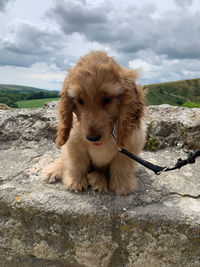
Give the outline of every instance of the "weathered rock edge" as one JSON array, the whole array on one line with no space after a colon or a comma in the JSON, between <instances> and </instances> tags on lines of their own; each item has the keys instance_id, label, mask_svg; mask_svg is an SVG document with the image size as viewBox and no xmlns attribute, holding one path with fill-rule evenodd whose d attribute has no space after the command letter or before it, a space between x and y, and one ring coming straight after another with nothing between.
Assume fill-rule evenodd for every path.
<instances>
[{"instance_id":1,"label":"weathered rock edge","mask_svg":"<svg viewBox=\"0 0 200 267\"><path fill-rule=\"evenodd\" d=\"M27 146L29 141L29 146L40 143L45 144L55 141L56 132L58 124L58 118L56 111L57 101L47 103L43 108L33 109L12 109L4 110L0 108L0 146L3 148L9 148L14 144L18 146ZM162 105L158 106L151 106L147 107L144 121L147 127L147 134L159 141L159 148L163 148L171 146L185 147L191 149L200 149L200 109L196 108L192 109L167 105Z\"/></svg>"},{"instance_id":2,"label":"weathered rock edge","mask_svg":"<svg viewBox=\"0 0 200 267\"><path fill-rule=\"evenodd\" d=\"M138 174L139 190L127 197L120 197L110 193L101 195L91 191L77 194L66 191L60 183L54 184L48 184L43 178L42 169L60 153L48 136L47 131L37 142L31 140L31 134L29 142L22 138L19 143L21 147L16 147L16 139L8 140L9 146L3 145L0 151L0 266L110 266L200 266L200 189L199 160L193 165L188 165L181 170L156 176L149 171L141 167ZM178 157L186 158L186 152L169 147L155 152L143 152L143 157L161 165L172 165ZM25 119L21 126L28 123ZM39 125L44 123L39 121Z\"/></svg>"}]
</instances>

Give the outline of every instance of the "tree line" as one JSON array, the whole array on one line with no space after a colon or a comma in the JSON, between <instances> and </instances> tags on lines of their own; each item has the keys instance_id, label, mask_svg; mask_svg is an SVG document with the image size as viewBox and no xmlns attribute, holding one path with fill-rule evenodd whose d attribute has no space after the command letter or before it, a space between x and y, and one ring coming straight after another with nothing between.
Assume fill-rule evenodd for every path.
<instances>
[{"instance_id":1,"label":"tree line","mask_svg":"<svg viewBox=\"0 0 200 267\"><path fill-rule=\"evenodd\" d=\"M10 107L17 108L18 108L17 101L29 100L36 99L55 98L59 97L59 92L57 91L41 91L37 92L33 91L14 90L4 89L0 89L0 103L3 103Z\"/></svg>"}]
</instances>

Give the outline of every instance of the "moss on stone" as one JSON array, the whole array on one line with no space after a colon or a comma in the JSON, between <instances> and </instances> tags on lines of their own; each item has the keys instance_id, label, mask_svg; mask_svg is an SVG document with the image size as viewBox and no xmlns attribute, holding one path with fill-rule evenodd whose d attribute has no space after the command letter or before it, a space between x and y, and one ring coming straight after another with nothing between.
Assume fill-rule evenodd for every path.
<instances>
[{"instance_id":1,"label":"moss on stone","mask_svg":"<svg viewBox=\"0 0 200 267\"><path fill-rule=\"evenodd\" d=\"M148 134L145 146L145 149L149 151L155 151L159 148L159 144L160 144L158 140L155 138L149 135Z\"/></svg>"}]
</instances>

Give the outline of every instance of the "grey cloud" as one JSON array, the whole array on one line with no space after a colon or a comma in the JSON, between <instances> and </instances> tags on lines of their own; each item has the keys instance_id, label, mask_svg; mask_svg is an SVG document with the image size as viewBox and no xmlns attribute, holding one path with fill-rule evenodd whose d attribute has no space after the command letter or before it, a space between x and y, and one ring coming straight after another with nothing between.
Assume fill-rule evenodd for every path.
<instances>
[{"instance_id":1,"label":"grey cloud","mask_svg":"<svg viewBox=\"0 0 200 267\"><path fill-rule=\"evenodd\" d=\"M124 2L120 1L112 2L114 1L101 2L102 4L95 5L91 7L91 2L87 1L77 1L67 0L65 1L58 1L55 7L50 12L52 18L54 18L64 33L67 35L77 32L84 35L90 41L96 41L103 44L106 44L118 51L124 53L133 54L140 50L150 49L156 53L167 55L170 58L189 58L200 57L199 51L200 37L199 33L200 23L199 19L200 15L198 11L195 13L189 10L175 10L165 13L158 17L154 16L156 12L156 7L152 5L143 6L139 8L127 2L124 9ZM193 2L190 0L183 0L183 5L188 5ZM178 0L176 4L180 4Z\"/></svg>"},{"instance_id":2,"label":"grey cloud","mask_svg":"<svg viewBox=\"0 0 200 267\"><path fill-rule=\"evenodd\" d=\"M11 37L6 39L6 37L2 42L2 44L5 49L19 54L38 55L44 54L43 55L51 53L51 48L48 44L49 39L51 39L53 35L49 33L44 30L37 28L37 27L26 22L21 22L16 25Z\"/></svg>"},{"instance_id":3,"label":"grey cloud","mask_svg":"<svg viewBox=\"0 0 200 267\"><path fill-rule=\"evenodd\" d=\"M97 41L103 43L125 42L131 41L135 37L143 38L140 33L138 35L138 27L144 26L149 27L153 22L148 20L150 17L148 13L152 13L152 5L148 6L141 12L137 7L133 6L128 6L125 10L121 9L121 2L117 3L112 1L102 2L101 1L101 5L92 6L90 1L84 1L78 0L74 1L70 0L62 1L57 2L55 7L47 14L54 18L63 31L67 35L77 32L84 35L91 41Z\"/></svg>"},{"instance_id":4,"label":"grey cloud","mask_svg":"<svg viewBox=\"0 0 200 267\"><path fill-rule=\"evenodd\" d=\"M0 3L0 11L4 12L6 7L8 3L13 1L15 0L1 0Z\"/></svg>"},{"instance_id":5,"label":"grey cloud","mask_svg":"<svg viewBox=\"0 0 200 267\"><path fill-rule=\"evenodd\" d=\"M175 0L175 2L177 6L184 7L191 6L193 2L193 0Z\"/></svg>"},{"instance_id":6,"label":"grey cloud","mask_svg":"<svg viewBox=\"0 0 200 267\"><path fill-rule=\"evenodd\" d=\"M26 67L31 65L37 62L56 63L56 50L58 54L62 45L64 37L59 32L44 28L41 28L35 25L22 21L20 21L12 28L9 34L0 38L0 55L1 53L0 61L0 65L6 65L21 66Z\"/></svg>"},{"instance_id":7,"label":"grey cloud","mask_svg":"<svg viewBox=\"0 0 200 267\"><path fill-rule=\"evenodd\" d=\"M0 59L0 66L11 66L28 67L37 62L38 60L39 59L35 57L30 55L24 56L23 57L16 53L9 51L5 51L4 49L0 48L0 52L1 56Z\"/></svg>"},{"instance_id":8,"label":"grey cloud","mask_svg":"<svg viewBox=\"0 0 200 267\"><path fill-rule=\"evenodd\" d=\"M107 49L96 42L88 42L84 36L79 34L74 33L68 36L64 34L58 29L43 26L39 24L33 24L26 21L19 21L15 24L11 24L9 32L5 35L0 36L0 66L12 66L29 67L34 64L38 62L43 62L49 65L56 65L60 70L65 71L73 65L81 55L91 50L98 49Z\"/></svg>"},{"instance_id":9,"label":"grey cloud","mask_svg":"<svg viewBox=\"0 0 200 267\"><path fill-rule=\"evenodd\" d=\"M88 1L74 0L70 0L66 1L60 0L61 1L57 1L55 6L52 10L47 13L47 15L52 16L53 16L66 34L70 34L74 32L83 32L87 31L87 28L93 27L94 29L99 26L97 25L102 25L106 23L107 21L106 9L102 6L101 5L100 9L95 7L87 2Z\"/></svg>"},{"instance_id":10,"label":"grey cloud","mask_svg":"<svg viewBox=\"0 0 200 267\"><path fill-rule=\"evenodd\" d=\"M182 11L178 13L172 13L167 15L169 16L164 18L160 23L160 29L163 33L157 41L154 51L160 54L164 54L171 58L200 58L200 34L199 36L200 23L199 19L200 14L199 12L193 13Z\"/></svg>"}]
</instances>

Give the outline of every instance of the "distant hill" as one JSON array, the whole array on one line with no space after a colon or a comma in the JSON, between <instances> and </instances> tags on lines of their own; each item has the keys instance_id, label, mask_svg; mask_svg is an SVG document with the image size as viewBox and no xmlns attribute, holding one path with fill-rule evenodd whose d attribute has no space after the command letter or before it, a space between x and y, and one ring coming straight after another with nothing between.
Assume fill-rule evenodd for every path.
<instances>
[{"instance_id":1,"label":"distant hill","mask_svg":"<svg viewBox=\"0 0 200 267\"><path fill-rule=\"evenodd\" d=\"M153 84L143 86L145 87L143 88L148 89L148 93L146 97L147 101L147 105L157 105L167 103L165 104L178 105L182 105L187 102L193 102L200 103L200 79L191 79L189 80L184 80L172 82Z\"/></svg>"},{"instance_id":2,"label":"distant hill","mask_svg":"<svg viewBox=\"0 0 200 267\"><path fill-rule=\"evenodd\" d=\"M48 91L49 93L49 91L52 92L58 92L58 90L55 90L51 91L46 89L42 89L34 87L27 86L17 85L1 84L0 85L0 90L11 90L24 91L35 92L39 92L43 91L44 92Z\"/></svg>"},{"instance_id":3,"label":"distant hill","mask_svg":"<svg viewBox=\"0 0 200 267\"><path fill-rule=\"evenodd\" d=\"M57 98L60 92L55 90L53 91L31 87L18 85L14 85L0 84L0 103L3 103L9 106L10 107L18 108L18 106L16 102L25 100L40 99Z\"/></svg>"},{"instance_id":4,"label":"distant hill","mask_svg":"<svg viewBox=\"0 0 200 267\"><path fill-rule=\"evenodd\" d=\"M152 84L144 86L144 89L148 89L148 93L146 97L146 105L154 105L165 104L178 105L182 106L182 105L190 107L200 106L200 79L191 79L189 80L184 80L172 82ZM55 90L53 91L31 87L18 85L14 85L0 84L0 103L3 103L11 107L17 108L18 106L17 102L25 100L42 99L58 98L59 92ZM187 105L188 101L190 105ZM195 102L191 104L190 102ZM197 103L197 105L194 104Z\"/></svg>"}]
</instances>

